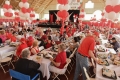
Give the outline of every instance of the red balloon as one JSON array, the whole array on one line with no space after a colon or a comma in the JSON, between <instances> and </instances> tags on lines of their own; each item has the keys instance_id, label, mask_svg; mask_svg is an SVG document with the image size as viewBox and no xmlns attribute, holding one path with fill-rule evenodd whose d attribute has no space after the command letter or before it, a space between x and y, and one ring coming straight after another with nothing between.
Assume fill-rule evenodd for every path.
<instances>
[{"instance_id":1,"label":"red balloon","mask_svg":"<svg viewBox=\"0 0 120 80\"><path fill-rule=\"evenodd\" d=\"M105 13L101 13L101 14L103 17Z\"/></svg>"},{"instance_id":2,"label":"red balloon","mask_svg":"<svg viewBox=\"0 0 120 80\"><path fill-rule=\"evenodd\" d=\"M111 13L109 12L113 11L113 6L109 5L108 4L105 8L105 10L107 13Z\"/></svg>"},{"instance_id":3,"label":"red balloon","mask_svg":"<svg viewBox=\"0 0 120 80\"><path fill-rule=\"evenodd\" d=\"M68 4L68 0L57 0L59 4L65 4L63 5Z\"/></svg>"},{"instance_id":4,"label":"red balloon","mask_svg":"<svg viewBox=\"0 0 120 80\"><path fill-rule=\"evenodd\" d=\"M28 12L26 11L28 10L24 7L20 9L22 10L21 11L24 13Z\"/></svg>"},{"instance_id":5,"label":"red balloon","mask_svg":"<svg viewBox=\"0 0 120 80\"><path fill-rule=\"evenodd\" d=\"M81 12L84 12L84 9L82 9Z\"/></svg>"},{"instance_id":6,"label":"red balloon","mask_svg":"<svg viewBox=\"0 0 120 80\"><path fill-rule=\"evenodd\" d=\"M28 8L27 11L29 13L31 13L32 9L31 11L31 8Z\"/></svg>"},{"instance_id":7,"label":"red balloon","mask_svg":"<svg viewBox=\"0 0 120 80\"><path fill-rule=\"evenodd\" d=\"M12 17L13 15L13 13L6 12L3 14L7 17Z\"/></svg>"},{"instance_id":8,"label":"red balloon","mask_svg":"<svg viewBox=\"0 0 120 80\"><path fill-rule=\"evenodd\" d=\"M5 4L4 3L3 8L8 9L9 9L9 5Z\"/></svg>"},{"instance_id":9,"label":"red balloon","mask_svg":"<svg viewBox=\"0 0 120 80\"><path fill-rule=\"evenodd\" d=\"M20 21L20 17L15 17L15 21Z\"/></svg>"},{"instance_id":10,"label":"red balloon","mask_svg":"<svg viewBox=\"0 0 120 80\"><path fill-rule=\"evenodd\" d=\"M113 11L116 13L118 13L120 10L120 5L117 5L113 7Z\"/></svg>"},{"instance_id":11,"label":"red balloon","mask_svg":"<svg viewBox=\"0 0 120 80\"><path fill-rule=\"evenodd\" d=\"M59 11L58 10L57 15L64 20L68 17L69 13L65 10L61 10L63 11Z\"/></svg>"},{"instance_id":12,"label":"red balloon","mask_svg":"<svg viewBox=\"0 0 120 80\"><path fill-rule=\"evenodd\" d=\"M20 14L17 12L13 13L18 16Z\"/></svg>"},{"instance_id":13,"label":"red balloon","mask_svg":"<svg viewBox=\"0 0 120 80\"><path fill-rule=\"evenodd\" d=\"M22 0L23 3L27 2L27 0Z\"/></svg>"},{"instance_id":14,"label":"red balloon","mask_svg":"<svg viewBox=\"0 0 120 80\"><path fill-rule=\"evenodd\" d=\"M30 17L35 17L35 14L30 14Z\"/></svg>"}]
</instances>

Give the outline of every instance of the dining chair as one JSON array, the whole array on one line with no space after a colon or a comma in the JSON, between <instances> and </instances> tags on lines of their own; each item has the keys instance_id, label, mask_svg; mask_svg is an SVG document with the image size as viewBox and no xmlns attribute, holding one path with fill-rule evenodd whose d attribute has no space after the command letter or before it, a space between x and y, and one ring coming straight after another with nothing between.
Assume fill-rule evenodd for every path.
<instances>
[{"instance_id":1,"label":"dining chair","mask_svg":"<svg viewBox=\"0 0 120 80\"><path fill-rule=\"evenodd\" d=\"M83 69L85 73L85 75L87 79L85 80L95 80L95 78L90 78L85 67L83 67Z\"/></svg>"},{"instance_id":2,"label":"dining chair","mask_svg":"<svg viewBox=\"0 0 120 80\"><path fill-rule=\"evenodd\" d=\"M14 52L15 51L11 51L9 52L8 52L2 55L0 55L0 66L5 74L6 73L9 71L5 71L4 66L8 65L9 67L10 63L14 69L14 66L12 62L11 62ZM3 56L3 57L2 58L2 56ZM4 63L4 64L3 65L3 63Z\"/></svg>"},{"instance_id":3,"label":"dining chair","mask_svg":"<svg viewBox=\"0 0 120 80\"><path fill-rule=\"evenodd\" d=\"M29 75L26 75L22 73L16 71L12 69L10 69L9 72L11 77L12 77L19 80L36 80L37 77L40 77L39 73L38 73L31 79Z\"/></svg>"},{"instance_id":4,"label":"dining chair","mask_svg":"<svg viewBox=\"0 0 120 80\"><path fill-rule=\"evenodd\" d=\"M66 74L65 73L67 70L67 68L69 64L71 61L68 57L66 60L66 62L67 62L63 69L59 69L59 72L53 72L55 76L53 79L54 80L57 78L59 80L60 80L58 76L60 75L64 75L66 78L68 80L68 78ZM57 69L58 69L58 68L57 67Z\"/></svg>"}]
</instances>

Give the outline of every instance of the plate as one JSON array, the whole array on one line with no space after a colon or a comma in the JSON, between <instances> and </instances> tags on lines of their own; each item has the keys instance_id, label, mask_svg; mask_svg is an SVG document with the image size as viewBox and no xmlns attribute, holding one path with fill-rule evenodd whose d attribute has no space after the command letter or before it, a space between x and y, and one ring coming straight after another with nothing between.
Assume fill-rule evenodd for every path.
<instances>
[{"instance_id":1,"label":"plate","mask_svg":"<svg viewBox=\"0 0 120 80\"><path fill-rule=\"evenodd\" d=\"M102 60L102 63L99 64L102 65L109 66L109 62L106 60Z\"/></svg>"},{"instance_id":2,"label":"plate","mask_svg":"<svg viewBox=\"0 0 120 80\"><path fill-rule=\"evenodd\" d=\"M105 49L99 50L101 49L96 49L100 52L105 52Z\"/></svg>"},{"instance_id":3,"label":"plate","mask_svg":"<svg viewBox=\"0 0 120 80\"><path fill-rule=\"evenodd\" d=\"M114 76L115 74L114 78L113 76L110 77L103 74L104 69L102 67L102 76L106 78L112 79L116 80L117 78L115 71L114 72ZM106 69L109 70L111 69Z\"/></svg>"}]
</instances>

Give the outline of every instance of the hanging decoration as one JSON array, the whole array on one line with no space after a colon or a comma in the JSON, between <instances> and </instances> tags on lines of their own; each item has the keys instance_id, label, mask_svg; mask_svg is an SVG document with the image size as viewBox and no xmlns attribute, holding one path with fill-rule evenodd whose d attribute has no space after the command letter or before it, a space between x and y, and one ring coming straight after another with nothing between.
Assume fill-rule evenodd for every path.
<instances>
[{"instance_id":1,"label":"hanging decoration","mask_svg":"<svg viewBox=\"0 0 120 80\"><path fill-rule=\"evenodd\" d=\"M120 1L118 0L106 0L106 4L105 11L106 11L105 15L107 15L106 18L114 21L115 19L119 17L119 15L117 15L120 11Z\"/></svg>"},{"instance_id":2,"label":"hanging decoration","mask_svg":"<svg viewBox=\"0 0 120 80\"><path fill-rule=\"evenodd\" d=\"M13 15L12 10L13 12L12 7L10 4L10 1L8 1L6 0L4 5L3 6L4 15L7 17L12 17Z\"/></svg>"},{"instance_id":3,"label":"hanging decoration","mask_svg":"<svg viewBox=\"0 0 120 80\"><path fill-rule=\"evenodd\" d=\"M64 23L67 18L69 15L70 14L66 11L68 11L70 7L68 4L68 0L57 0L58 2L59 5L60 3L59 8L59 12L58 10L57 15L62 21L62 26L60 30L60 34L63 35L64 29Z\"/></svg>"}]
</instances>

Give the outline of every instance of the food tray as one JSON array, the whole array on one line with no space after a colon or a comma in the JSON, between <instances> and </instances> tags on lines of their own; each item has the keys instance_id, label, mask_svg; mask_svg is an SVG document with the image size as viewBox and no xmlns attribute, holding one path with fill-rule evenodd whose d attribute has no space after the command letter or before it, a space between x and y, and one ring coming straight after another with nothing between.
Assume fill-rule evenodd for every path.
<instances>
[{"instance_id":1,"label":"food tray","mask_svg":"<svg viewBox=\"0 0 120 80\"><path fill-rule=\"evenodd\" d=\"M115 77L110 76L112 77L110 77L103 74L103 67L102 70L102 76L106 78L112 79L113 80L117 80L117 77L115 72L114 70Z\"/></svg>"},{"instance_id":2,"label":"food tray","mask_svg":"<svg viewBox=\"0 0 120 80\"><path fill-rule=\"evenodd\" d=\"M105 49L102 50L96 49L100 52L105 52Z\"/></svg>"},{"instance_id":3,"label":"food tray","mask_svg":"<svg viewBox=\"0 0 120 80\"><path fill-rule=\"evenodd\" d=\"M99 64L102 65L109 66L109 62L107 60L103 60L107 63L105 64Z\"/></svg>"}]
</instances>

